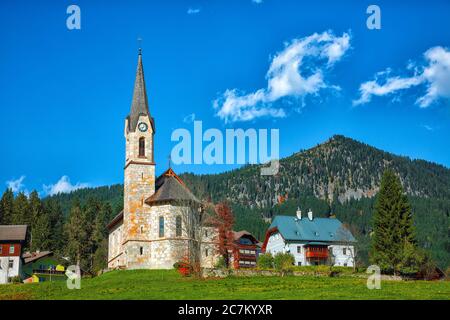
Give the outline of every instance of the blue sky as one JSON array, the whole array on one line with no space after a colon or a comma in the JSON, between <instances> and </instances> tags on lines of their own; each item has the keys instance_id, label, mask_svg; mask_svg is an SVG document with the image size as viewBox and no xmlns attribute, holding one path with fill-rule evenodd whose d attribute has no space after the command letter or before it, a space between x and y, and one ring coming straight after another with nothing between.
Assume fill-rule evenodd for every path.
<instances>
[{"instance_id":1,"label":"blue sky","mask_svg":"<svg viewBox=\"0 0 450 320\"><path fill-rule=\"evenodd\" d=\"M334 134L342 134L394 153L436 162L450 167L450 71L448 51L450 47L450 1L376 1L381 10L381 30L369 30L366 25L368 1L280 1L266 0L256 3L251 0L167 1L6 1L0 3L1 48L0 53L0 119L1 149L0 184L14 186L16 190L38 190L43 195L59 190L66 191L78 187L122 183L124 159L124 117L129 113L137 58L137 38L142 37L143 59L151 112L156 121L155 154L158 174L167 168L168 156L176 143L169 139L175 128L194 128L187 120L193 113L205 128L271 128L280 129L280 156L286 156L324 141ZM180 165L173 168L178 172L220 172L231 168L225 165ZM73 3L81 8L81 30L68 30L66 9ZM294 50L294 58L271 73L277 57L282 58L289 48ZM312 84L308 92L294 80L304 80L313 75L320 75L321 81ZM329 37L326 41L312 42L308 52L298 48L315 34ZM333 62L324 50L338 44L342 45ZM227 92L235 92L228 102L235 107L222 113ZM299 60L298 73L285 69ZM283 88L290 87L288 91L269 85L274 78ZM236 114L243 111L251 115L244 121ZM260 98L249 101L251 95L259 92Z\"/></svg>"}]
</instances>

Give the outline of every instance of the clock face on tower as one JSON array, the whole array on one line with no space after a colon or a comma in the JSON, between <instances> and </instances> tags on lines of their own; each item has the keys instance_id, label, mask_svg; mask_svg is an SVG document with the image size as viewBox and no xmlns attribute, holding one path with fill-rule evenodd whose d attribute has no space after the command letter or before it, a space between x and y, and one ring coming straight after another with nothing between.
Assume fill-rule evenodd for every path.
<instances>
[{"instance_id":1,"label":"clock face on tower","mask_svg":"<svg viewBox=\"0 0 450 320\"><path fill-rule=\"evenodd\" d=\"M146 123L144 123L142 122L138 124L138 127L141 132L143 132L147 131L148 127Z\"/></svg>"}]
</instances>

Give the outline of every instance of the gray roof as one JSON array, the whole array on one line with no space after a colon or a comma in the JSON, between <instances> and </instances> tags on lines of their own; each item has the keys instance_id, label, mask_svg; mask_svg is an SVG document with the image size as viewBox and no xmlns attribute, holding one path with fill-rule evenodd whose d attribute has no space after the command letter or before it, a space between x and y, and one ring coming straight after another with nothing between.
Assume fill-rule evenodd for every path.
<instances>
[{"instance_id":1,"label":"gray roof","mask_svg":"<svg viewBox=\"0 0 450 320\"><path fill-rule=\"evenodd\" d=\"M149 116L152 127L154 133L154 121L149 112L148 102L145 83L143 66L142 61L142 55L139 51L138 62L134 87L131 109L131 111L127 118L128 118L128 130L134 132L136 128L140 115L144 115Z\"/></svg>"},{"instance_id":2,"label":"gray roof","mask_svg":"<svg viewBox=\"0 0 450 320\"><path fill-rule=\"evenodd\" d=\"M26 237L27 225L0 225L0 241L25 241Z\"/></svg>"},{"instance_id":3,"label":"gray roof","mask_svg":"<svg viewBox=\"0 0 450 320\"><path fill-rule=\"evenodd\" d=\"M181 179L174 173L172 169L169 169L158 178L155 183L155 193L150 197L146 201L147 204L151 204L159 202L172 201L190 201L200 203L200 201L194 196Z\"/></svg>"},{"instance_id":4,"label":"gray roof","mask_svg":"<svg viewBox=\"0 0 450 320\"><path fill-rule=\"evenodd\" d=\"M121 210L109 223L108 222L107 229L111 229L118 223L122 221L123 221L123 210Z\"/></svg>"},{"instance_id":5,"label":"gray roof","mask_svg":"<svg viewBox=\"0 0 450 320\"><path fill-rule=\"evenodd\" d=\"M184 183L181 178L180 179L170 167L169 169L157 178L155 182L155 193L144 201L148 204L151 205L163 202L193 202L199 204L201 203L191 192ZM107 229L110 230L117 224L123 222L123 209L120 213L115 216L107 226Z\"/></svg>"}]
</instances>

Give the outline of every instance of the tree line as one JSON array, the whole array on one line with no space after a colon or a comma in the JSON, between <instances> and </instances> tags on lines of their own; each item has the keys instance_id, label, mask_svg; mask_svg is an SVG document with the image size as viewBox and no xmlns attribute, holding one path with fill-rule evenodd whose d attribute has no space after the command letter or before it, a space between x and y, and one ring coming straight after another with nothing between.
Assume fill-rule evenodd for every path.
<instances>
[{"instance_id":1,"label":"tree line","mask_svg":"<svg viewBox=\"0 0 450 320\"><path fill-rule=\"evenodd\" d=\"M52 251L58 257L70 264L78 264L84 273L94 274L107 266L107 232L106 225L113 217L113 211L109 202L104 202L92 197L82 204L78 198L73 198L67 217L58 199L52 197L41 200L36 190L27 195L20 191L16 196L11 189L7 189L3 194L0 201L0 224L7 225L27 225L27 236L23 251Z\"/></svg>"}]
</instances>

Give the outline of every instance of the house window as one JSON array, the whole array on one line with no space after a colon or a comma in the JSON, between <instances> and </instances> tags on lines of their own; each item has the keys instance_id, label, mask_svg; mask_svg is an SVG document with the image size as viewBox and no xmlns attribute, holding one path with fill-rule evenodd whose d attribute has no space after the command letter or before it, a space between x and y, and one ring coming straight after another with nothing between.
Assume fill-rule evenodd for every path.
<instances>
[{"instance_id":1,"label":"house window","mask_svg":"<svg viewBox=\"0 0 450 320\"><path fill-rule=\"evenodd\" d=\"M140 227L140 233L143 234L144 232L144 227L142 224Z\"/></svg>"},{"instance_id":2,"label":"house window","mask_svg":"<svg viewBox=\"0 0 450 320\"><path fill-rule=\"evenodd\" d=\"M143 255L143 248L141 245L140 250L140 255Z\"/></svg>"},{"instance_id":3,"label":"house window","mask_svg":"<svg viewBox=\"0 0 450 320\"><path fill-rule=\"evenodd\" d=\"M302 264L301 260L300 262L299 260L297 263L298 266L301 266Z\"/></svg>"},{"instance_id":4,"label":"house window","mask_svg":"<svg viewBox=\"0 0 450 320\"><path fill-rule=\"evenodd\" d=\"M330 246L329 251L330 255L333 255L333 248L331 247Z\"/></svg>"},{"instance_id":5,"label":"house window","mask_svg":"<svg viewBox=\"0 0 450 320\"><path fill-rule=\"evenodd\" d=\"M204 236L207 237L208 237L208 232L206 229L204 232Z\"/></svg>"},{"instance_id":6,"label":"house window","mask_svg":"<svg viewBox=\"0 0 450 320\"><path fill-rule=\"evenodd\" d=\"M297 246L297 253L301 253L301 246Z\"/></svg>"},{"instance_id":7,"label":"house window","mask_svg":"<svg viewBox=\"0 0 450 320\"><path fill-rule=\"evenodd\" d=\"M143 137L142 136L139 140L139 157L145 157L145 138Z\"/></svg>"},{"instance_id":8,"label":"house window","mask_svg":"<svg viewBox=\"0 0 450 320\"><path fill-rule=\"evenodd\" d=\"M343 255L346 255L347 253L347 252L346 248L343 248Z\"/></svg>"},{"instance_id":9,"label":"house window","mask_svg":"<svg viewBox=\"0 0 450 320\"><path fill-rule=\"evenodd\" d=\"M14 254L14 250L15 251L14 245L10 245L9 252L10 254Z\"/></svg>"},{"instance_id":10,"label":"house window","mask_svg":"<svg viewBox=\"0 0 450 320\"><path fill-rule=\"evenodd\" d=\"M182 223L181 216L177 216L176 219L176 236L179 237L182 235Z\"/></svg>"},{"instance_id":11,"label":"house window","mask_svg":"<svg viewBox=\"0 0 450 320\"><path fill-rule=\"evenodd\" d=\"M205 249L205 257L208 257L209 253L208 249Z\"/></svg>"},{"instance_id":12,"label":"house window","mask_svg":"<svg viewBox=\"0 0 450 320\"><path fill-rule=\"evenodd\" d=\"M347 267L347 263L344 263L344 266Z\"/></svg>"},{"instance_id":13,"label":"house window","mask_svg":"<svg viewBox=\"0 0 450 320\"><path fill-rule=\"evenodd\" d=\"M13 269L14 265L14 260L9 260L8 267L9 269Z\"/></svg>"},{"instance_id":14,"label":"house window","mask_svg":"<svg viewBox=\"0 0 450 320\"><path fill-rule=\"evenodd\" d=\"M159 218L159 237L164 237L164 218L165 217L161 216Z\"/></svg>"}]
</instances>

